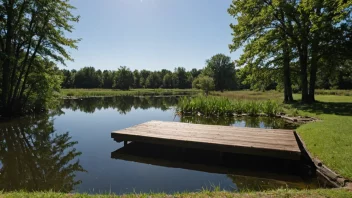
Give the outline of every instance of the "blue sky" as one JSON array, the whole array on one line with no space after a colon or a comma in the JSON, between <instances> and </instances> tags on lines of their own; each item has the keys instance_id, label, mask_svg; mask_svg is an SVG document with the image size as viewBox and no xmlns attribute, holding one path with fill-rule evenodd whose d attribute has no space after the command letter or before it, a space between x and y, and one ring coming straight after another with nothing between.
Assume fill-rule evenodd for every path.
<instances>
[{"instance_id":1,"label":"blue sky","mask_svg":"<svg viewBox=\"0 0 352 198\"><path fill-rule=\"evenodd\" d=\"M133 70L138 69L160 70L164 68L172 70L177 66L181 66L187 69L196 68L204 68L205 60L218 53L229 55L234 59L238 58L239 52L230 53L228 46L231 42L232 38L229 24L236 21L226 12L232 0L71 0L72 4L78 9L73 12L81 16L79 23L75 25L75 30L69 37L84 39L78 44L79 50L69 50L75 61L67 63L67 69L77 69L87 66L93 66L98 69L107 69L114 70L123 65L127 66Z\"/></svg>"}]
</instances>

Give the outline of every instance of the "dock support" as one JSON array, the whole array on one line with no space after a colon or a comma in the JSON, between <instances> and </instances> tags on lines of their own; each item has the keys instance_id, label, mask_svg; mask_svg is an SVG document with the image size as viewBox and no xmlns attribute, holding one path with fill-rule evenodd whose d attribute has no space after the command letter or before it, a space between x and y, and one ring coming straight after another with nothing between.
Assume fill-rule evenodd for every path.
<instances>
[{"instance_id":1,"label":"dock support","mask_svg":"<svg viewBox=\"0 0 352 198\"><path fill-rule=\"evenodd\" d=\"M128 143L128 141L124 141L124 145L125 147Z\"/></svg>"}]
</instances>

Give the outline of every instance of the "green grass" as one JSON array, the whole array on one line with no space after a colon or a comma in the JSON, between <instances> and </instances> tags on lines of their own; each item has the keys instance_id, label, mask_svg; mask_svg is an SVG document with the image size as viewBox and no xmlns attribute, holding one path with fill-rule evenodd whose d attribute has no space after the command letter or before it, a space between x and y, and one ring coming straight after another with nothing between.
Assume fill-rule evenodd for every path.
<instances>
[{"instance_id":1,"label":"green grass","mask_svg":"<svg viewBox=\"0 0 352 198\"><path fill-rule=\"evenodd\" d=\"M328 90L320 89L319 91L319 89L314 92L318 95L333 95L348 96L352 96L352 90Z\"/></svg>"},{"instance_id":2,"label":"green grass","mask_svg":"<svg viewBox=\"0 0 352 198\"><path fill-rule=\"evenodd\" d=\"M342 176L347 178L352 179L352 96L345 96L348 94L341 94L337 95L316 95L317 103L310 105L303 105L298 102L290 105L285 105L285 110L290 114L295 116L298 115L315 117L321 119L320 121L305 124L300 126L297 131L303 139L306 144L308 149L314 157L319 158L322 162ZM234 99L242 99L258 101L271 99L279 102L283 102L283 93L275 92L274 91L266 92L234 91L221 93L217 92L211 93L214 95L222 96ZM294 99L299 101L300 95L298 94L294 94ZM351 92L351 90L340 91L343 93Z\"/></svg>"},{"instance_id":3,"label":"green grass","mask_svg":"<svg viewBox=\"0 0 352 198\"><path fill-rule=\"evenodd\" d=\"M327 189L307 190L293 190L279 189L279 190L260 192L244 192L240 193L221 191L214 191L204 190L199 192L191 193L176 193L169 195L164 193L132 194L128 194L120 196L115 195L111 194L99 194L95 195L81 194L70 194L47 192L42 192L28 193L22 192L6 193L0 194L0 198L28 198L26 197L35 198L113 198L117 197L134 198L145 198L154 197L158 198L169 197L179 197L190 198L197 197L195 198L222 197L245 198L255 198L259 197L264 198L314 198L329 198L333 197L338 198L344 198L351 197L352 193L346 190L340 189L331 190Z\"/></svg>"},{"instance_id":4,"label":"green grass","mask_svg":"<svg viewBox=\"0 0 352 198\"><path fill-rule=\"evenodd\" d=\"M182 95L190 95L199 93L199 91L198 90L190 89L136 89L124 90L104 89L62 89L61 92L61 96L64 97L78 97L82 98L87 97L100 97L121 96L161 96Z\"/></svg>"},{"instance_id":5,"label":"green grass","mask_svg":"<svg viewBox=\"0 0 352 198\"><path fill-rule=\"evenodd\" d=\"M232 99L243 100L266 100L279 99L281 100L283 95L282 93L275 91L269 91L265 92L259 91L227 91L223 92L211 92L210 95L217 96L221 96Z\"/></svg>"},{"instance_id":6,"label":"green grass","mask_svg":"<svg viewBox=\"0 0 352 198\"><path fill-rule=\"evenodd\" d=\"M316 157L323 161L327 166L343 176L352 179L352 101L352 96L342 96L320 95L315 98L320 101L312 105L307 105L293 104L292 106L298 109L299 114L316 117L323 121L308 123L299 127L297 131L303 139L307 146L309 151Z\"/></svg>"},{"instance_id":7,"label":"green grass","mask_svg":"<svg viewBox=\"0 0 352 198\"><path fill-rule=\"evenodd\" d=\"M233 116L233 114L241 114L243 113L251 115L256 116L263 113L270 116L274 116L278 113L282 111L282 109L278 102L271 100L262 101L248 100L240 100L230 99L225 97L221 97L207 96L209 97L201 96L195 97L184 97L179 100L177 107L177 111L183 114L196 114L200 113L206 116Z\"/></svg>"}]
</instances>

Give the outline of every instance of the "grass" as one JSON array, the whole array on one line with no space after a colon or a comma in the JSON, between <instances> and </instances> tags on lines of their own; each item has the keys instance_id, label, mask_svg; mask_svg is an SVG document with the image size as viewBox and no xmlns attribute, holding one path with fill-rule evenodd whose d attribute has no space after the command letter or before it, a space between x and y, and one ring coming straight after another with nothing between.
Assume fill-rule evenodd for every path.
<instances>
[{"instance_id":1,"label":"grass","mask_svg":"<svg viewBox=\"0 0 352 198\"><path fill-rule=\"evenodd\" d=\"M121 96L161 96L182 95L190 95L199 93L199 91L198 90L190 89L136 89L124 90L104 89L62 89L61 92L61 96L64 97L72 97L76 98L78 97L82 98L89 97L100 97Z\"/></svg>"},{"instance_id":2,"label":"grass","mask_svg":"<svg viewBox=\"0 0 352 198\"><path fill-rule=\"evenodd\" d=\"M269 91L265 92L259 91L226 91L224 92L211 92L210 95L216 96L220 96L225 97L230 99L245 100L270 100L279 98L280 100L282 97L282 93L275 91Z\"/></svg>"},{"instance_id":3,"label":"grass","mask_svg":"<svg viewBox=\"0 0 352 198\"><path fill-rule=\"evenodd\" d=\"M321 119L321 121L309 123L300 126L297 131L303 139L313 156L319 158L322 162L342 176L347 178L352 179L352 100L352 96L346 96L346 94L341 94L339 95L316 95L317 103L310 105L303 105L298 102L290 105L285 105L286 109L292 115L312 116ZM241 99L259 101L271 99L279 102L283 102L283 94L278 92L258 92L236 91L222 93L218 92L214 92L213 95L223 96L233 99ZM294 94L294 99L299 101L300 95L298 94ZM352 92L346 90L342 92L344 93Z\"/></svg>"},{"instance_id":4,"label":"grass","mask_svg":"<svg viewBox=\"0 0 352 198\"><path fill-rule=\"evenodd\" d=\"M348 96L352 96L352 90L329 90L319 89L321 90L316 90L316 94L319 95L333 95Z\"/></svg>"},{"instance_id":5,"label":"grass","mask_svg":"<svg viewBox=\"0 0 352 198\"><path fill-rule=\"evenodd\" d=\"M271 100L275 99L283 101L283 94L282 92L274 91L265 91L267 92L259 91L226 91L224 92L211 92L210 94L214 96L221 96L233 99L256 100L266 100L271 99ZM352 96L352 90L318 90L320 89L316 90L316 95L318 98L322 96L333 97L331 98L336 99L335 95L336 96L346 96L344 97ZM294 94L294 96L299 96L301 95L299 94Z\"/></svg>"},{"instance_id":6,"label":"grass","mask_svg":"<svg viewBox=\"0 0 352 198\"><path fill-rule=\"evenodd\" d=\"M292 106L298 110L301 115L313 116L322 120L322 121L305 124L298 128L297 131L303 139L307 146L309 151L316 157L323 161L327 166L343 176L352 179L352 101L352 96L340 96L322 95L317 97L318 102L312 105L307 105L293 104Z\"/></svg>"},{"instance_id":7,"label":"grass","mask_svg":"<svg viewBox=\"0 0 352 198\"><path fill-rule=\"evenodd\" d=\"M203 96L199 96L195 97L184 97L180 99L177 108L178 112L185 114L196 114L200 113L206 116L233 116L233 114L240 114L244 113L246 114L255 116L261 114L265 114L270 116L274 116L282 111L282 109L278 102L271 100L262 101L248 100L237 100L231 99L224 97L217 97L211 96L207 97Z\"/></svg>"},{"instance_id":8,"label":"grass","mask_svg":"<svg viewBox=\"0 0 352 198\"><path fill-rule=\"evenodd\" d=\"M120 196L115 195L111 194L99 194L95 195L81 194L69 194L49 192L42 192L28 193L24 192L4 193L0 193L0 198L25 198L29 197L34 198L85 198L113 198L117 197L134 198L144 198L154 197L158 198L167 197L175 197L194 198L192 197L201 198L216 197L251 198L255 198L259 197L264 198L283 198L281 197L290 198L329 198L327 197L344 198L351 197L352 193L346 190L341 189L337 190L322 189L312 190L299 190L279 189L279 190L260 192L243 192L239 193L222 191L216 191L204 190L200 192L192 193L175 193L170 195L163 193L133 194L128 194Z\"/></svg>"}]
</instances>

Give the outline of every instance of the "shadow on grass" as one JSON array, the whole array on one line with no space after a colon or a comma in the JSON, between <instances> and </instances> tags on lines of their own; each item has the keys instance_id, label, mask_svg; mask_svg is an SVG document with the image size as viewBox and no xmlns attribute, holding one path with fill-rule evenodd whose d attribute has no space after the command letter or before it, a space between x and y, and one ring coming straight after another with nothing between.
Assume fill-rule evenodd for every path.
<instances>
[{"instance_id":1,"label":"shadow on grass","mask_svg":"<svg viewBox=\"0 0 352 198\"><path fill-rule=\"evenodd\" d=\"M300 110L306 111L311 113L322 114L332 114L346 116L352 116L352 103L342 102L343 103L331 102L321 102L317 101L316 103L312 104L307 104L295 103L291 106Z\"/></svg>"}]
</instances>

